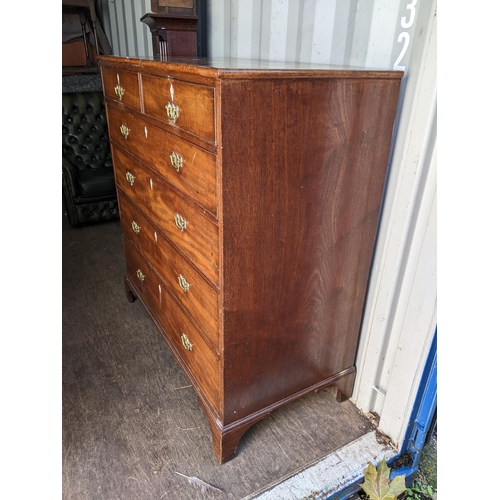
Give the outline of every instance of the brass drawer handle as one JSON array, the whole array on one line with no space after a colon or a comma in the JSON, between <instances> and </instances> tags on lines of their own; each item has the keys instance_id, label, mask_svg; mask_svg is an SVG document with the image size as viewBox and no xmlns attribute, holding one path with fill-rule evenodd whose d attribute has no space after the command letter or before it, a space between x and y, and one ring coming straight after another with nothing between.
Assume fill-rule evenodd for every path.
<instances>
[{"instance_id":1,"label":"brass drawer handle","mask_svg":"<svg viewBox=\"0 0 500 500\"><path fill-rule=\"evenodd\" d=\"M186 350L192 351L193 346L189 340L186 334L183 333L181 336L181 340L183 345Z\"/></svg>"},{"instance_id":2,"label":"brass drawer handle","mask_svg":"<svg viewBox=\"0 0 500 500\"><path fill-rule=\"evenodd\" d=\"M135 180L135 176L129 172L127 170L126 175L126 179L130 184L132 186Z\"/></svg>"},{"instance_id":3,"label":"brass drawer handle","mask_svg":"<svg viewBox=\"0 0 500 500\"><path fill-rule=\"evenodd\" d=\"M141 282L143 282L145 278L145 276L139 268L136 272L136 274L138 278Z\"/></svg>"},{"instance_id":4,"label":"brass drawer handle","mask_svg":"<svg viewBox=\"0 0 500 500\"><path fill-rule=\"evenodd\" d=\"M170 160L173 167L178 173L182 167L183 163L183 159L182 156L174 152L172 152L170 156Z\"/></svg>"},{"instance_id":5,"label":"brass drawer handle","mask_svg":"<svg viewBox=\"0 0 500 500\"><path fill-rule=\"evenodd\" d=\"M183 276L181 273L178 277L178 280L180 288L185 292L189 291L190 285L187 281Z\"/></svg>"},{"instance_id":6,"label":"brass drawer handle","mask_svg":"<svg viewBox=\"0 0 500 500\"><path fill-rule=\"evenodd\" d=\"M140 226L134 221L132 221L131 225L133 230L135 234L139 234L140 230Z\"/></svg>"},{"instance_id":7,"label":"brass drawer handle","mask_svg":"<svg viewBox=\"0 0 500 500\"><path fill-rule=\"evenodd\" d=\"M182 232L184 232L186 229L187 223L186 221L180 214L176 213L174 217L175 223L178 229Z\"/></svg>"},{"instance_id":8,"label":"brass drawer handle","mask_svg":"<svg viewBox=\"0 0 500 500\"><path fill-rule=\"evenodd\" d=\"M124 138L127 139L130 131L130 129L124 124L123 123L120 127L120 131Z\"/></svg>"},{"instance_id":9,"label":"brass drawer handle","mask_svg":"<svg viewBox=\"0 0 500 500\"><path fill-rule=\"evenodd\" d=\"M179 116L179 107L173 103L169 102L168 102L166 106L165 106L169 119L175 123L177 119Z\"/></svg>"}]
</instances>

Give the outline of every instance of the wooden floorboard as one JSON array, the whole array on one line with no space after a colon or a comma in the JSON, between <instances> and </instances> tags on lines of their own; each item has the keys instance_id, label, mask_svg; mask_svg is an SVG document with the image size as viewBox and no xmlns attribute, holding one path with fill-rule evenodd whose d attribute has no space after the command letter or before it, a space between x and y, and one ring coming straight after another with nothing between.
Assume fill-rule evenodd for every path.
<instances>
[{"instance_id":1,"label":"wooden floorboard","mask_svg":"<svg viewBox=\"0 0 500 500\"><path fill-rule=\"evenodd\" d=\"M125 269L120 225L118 221L72 229L63 215L62 244L62 323L63 339L62 394L63 398L62 461L62 496L64 500L197 499L217 498L240 499L316 461L369 431L370 423L359 413L351 402L337 403L332 391L326 390L309 395L278 410L251 428L243 437L237 450L237 457L226 464L219 466L212 451L210 430L194 392L139 301L130 304L126 299L123 281ZM204 490L190 483L182 475L201 479L219 490Z\"/></svg>"}]
</instances>

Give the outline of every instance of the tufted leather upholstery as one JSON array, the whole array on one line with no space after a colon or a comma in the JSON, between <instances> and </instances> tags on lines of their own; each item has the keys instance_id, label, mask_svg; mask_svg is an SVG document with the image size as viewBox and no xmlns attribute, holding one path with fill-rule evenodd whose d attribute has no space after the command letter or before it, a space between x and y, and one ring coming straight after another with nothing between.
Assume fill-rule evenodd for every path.
<instances>
[{"instance_id":1,"label":"tufted leather upholstery","mask_svg":"<svg viewBox=\"0 0 500 500\"><path fill-rule=\"evenodd\" d=\"M119 218L118 208L104 103L104 98L102 92L76 92L62 94L62 155L63 177L63 191L70 223L75 226Z\"/></svg>"}]
</instances>

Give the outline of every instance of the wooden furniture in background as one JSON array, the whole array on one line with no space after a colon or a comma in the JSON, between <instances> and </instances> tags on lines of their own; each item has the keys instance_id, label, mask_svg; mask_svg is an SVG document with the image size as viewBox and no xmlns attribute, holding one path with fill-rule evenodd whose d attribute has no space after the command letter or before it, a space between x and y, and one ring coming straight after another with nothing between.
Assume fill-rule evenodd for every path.
<instances>
[{"instance_id":1,"label":"wooden furniture in background","mask_svg":"<svg viewBox=\"0 0 500 500\"><path fill-rule=\"evenodd\" d=\"M94 0L62 0L62 13L78 16L82 29L82 41L76 41L62 44L62 58L63 74L72 74L76 72L84 72L84 68L90 71L97 71L97 61L96 56L99 54L111 54L111 48L97 16ZM90 43L86 30L86 23L89 22L93 43ZM64 35L65 24L63 16L62 30Z\"/></svg>"},{"instance_id":2,"label":"wooden furniture in background","mask_svg":"<svg viewBox=\"0 0 500 500\"><path fill-rule=\"evenodd\" d=\"M68 43L62 43L62 57L63 75L67 72L72 75L75 71L80 72L85 69L87 72L91 71L97 74L97 55L94 46L81 41L76 41Z\"/></svg>"},{"instance_id":3,"label":"wooden furniture in background","mask_svg":"<svg viewBox=\"0 0 500 500\"><path fill-rule=\"evenodd\" d=\"M166 60L170 57L174 56L187 57L196 57L198 49L197 30L198 18L194 15L169 15L163 14L149 13L141 17L141 21L148 25L152 34L153 53L157 59Z\"/></svg>"},{"instance_id":4,"label":"wooden furniture in background","mask_svg":"<svg viewBox=\"0 0 500 500\"><path fill-rule=\"evenodd\" d=\"M197 14L196 9L196 0L151 0L151 8L152 12L161 14L172 15L183 15L192 16Z\"/></svg>"},{"instance_id":5,"label":"wooden furniture in background","mask_svg":"<svg viewBox=\"0 0 500 500\"><path fill-rule=\"evenodd\" d=\"M339 400L351 396L355 374L354 362L382 194L402 72L305 67L292 64L214 60L177 63L101 56L100 60L127 263L125 282L130 302L139 297L195 389L211 428L214 452L221 464L233 458L240 438L247 429L275 409L310 392L330 386L336 387Z\"/></svg>"}]
</instances>

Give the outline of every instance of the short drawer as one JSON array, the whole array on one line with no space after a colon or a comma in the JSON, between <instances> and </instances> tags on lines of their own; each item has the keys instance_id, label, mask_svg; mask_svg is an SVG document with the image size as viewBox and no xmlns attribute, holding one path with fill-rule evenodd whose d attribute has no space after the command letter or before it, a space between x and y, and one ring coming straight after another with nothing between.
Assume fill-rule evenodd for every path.
<instances>
[{"instance_id":1,"label":"short drawer","mask_svg":"<svg viewBox=\"0 0 500 500\"><path fill-rule=\"evenodd\" d=\"M104 94L105 96L122 103L135 109L140 110L139 77L138 73L116 69L108 67L101 67Z\"/></svg>"},{"instance_id":2,"label":"short drawer","mask_svg":"<svg viewBox=\"0 0 500 500\"><path fill-rule=\"evenodd\" d=\"M170 125L184 130L215 143L215 91L214 87L165 78L147 75L142 75L142 82L144 105L144 112L149 115Z\"/></svg>"},{"instance_id":3,"label":"short drawer","mask_svg":"<svg viewBox=\"0 0 500 500\"><path fill-rule=\"evenodd\" d=\"M167 294L162 288L158 279L153 272L151 268L136 249L124 237L124 250L126 262L127 274L149 308L154 314L158 313L160 305L163 301L163 296Z\"/></svg>"},{"instance_id":4,"label":"short drawer","mask_svg":"<svg viewBox=\"0 0 500 500\"><path fill-rule=\"evenodd\" d=\"M160 174L176 187L196 200L213 213L217 213L216 198L216 156L195 145L146 122L140 118L112 106L108 106L107 110L108 118L108 127L110 138L135 155Z\"/></svg>"},{"instance_id":5,"label":"short drawer","mask_svg":"<svg viewBox=\"0 0 500 500\"><path fill-rule=\"evenodd\" d=\"M182 197L173 190L164 179L140 162L124 152L117 146L113 144L112 148L115 173L115 179L118 185L127 195L159 228L168 238L178 246L205 275L215 283L219 284L219 241L218 226L204 215L204 210L188 198Z\"/></svg>"},{"instance_id":6,"label":"short drawer","mask_svg":"<svg viewBox=\"0 0 500 500\"><path fill-rule=\"evenodd\" d=\"M119 191L120 214L121 226L124 233L135 245L146 259L152 266L159 277L169 288L218 353L218 295L192 266L179 254L162 234L132 201Z\"/></svg>"},{"instance_id":7,"label":"short drawer","mask_svg":"<svg viewBox=\"0 0 500 500\"><path fill-rule=\"evenodd\" d=\"M197 330L176 304L171 296L166 294L167 298L162 303L158 319L165 332L168 341L187 371L195 385L199 387L202 393L220 416L219 397L219 358L208 346Z\"/></svg>"}]
</instances>

